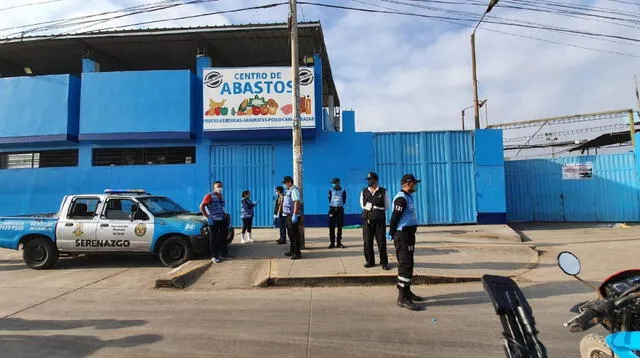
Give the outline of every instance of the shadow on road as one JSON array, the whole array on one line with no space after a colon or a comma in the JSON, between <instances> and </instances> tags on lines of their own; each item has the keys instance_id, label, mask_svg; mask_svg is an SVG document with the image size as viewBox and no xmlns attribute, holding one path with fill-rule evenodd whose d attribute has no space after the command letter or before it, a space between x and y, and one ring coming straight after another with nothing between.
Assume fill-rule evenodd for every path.
<instances>
[{"instance_id":1,"label":"shadow on road","mask_svg":"<svg viewBox=\"0 0 640 358\"><path fill-rule=\"evenodd\" d=\"M528 300L539 299L571 294L579 294L593 292L593 290L578 282L549 282L525 286L520 286ZM420 292L420 294L425 295L427 299L427 306L451 306L481 304L489 304L490 300L486 292L483 290L478 291L440 295L436 296L429 296L428 292Z\"/></svg>"},{"instance_id":2,"label":"shadow on road","mask_svg":"<svg viewBox=\"0 0 640 358\"><path fill-rule=\"evenodd\" d=\"M81 255L76 257L66 258L61 258L51 269L89 268L126 268L149 267L155 267L162 268L163 266L159 259L153 255L137 254L110 254L106 255Z\"/></svg>"},{"instance_id":3,"label":"shadow on road","mask_svg":"<svg viewBox=\"0 0 640 358\"><path fill-rule=\"evenodd\" d=\"M88 320L28 320L20 318L5 318L0 320L0 330L11 331L28 331L32 330L37 331L63 330L90 327L94 327L98 330L118 329L145 325L148 321L140 320L118 320L110 319Z\"/></svg>"},{"instance_id":4,"label":"shadow on road","mask_svg":"<svg viewBox=\"0 0 640 358\"><path fill-rule=\"evenodd\" d=\"M162 340L162 336L156 335L138 335L109 340L103 340L94 336L72 335L0 335L0 348L2 346L3 356L12 357L55 357L78 358L90 356L97 351L104 348L130 348L142 345L151 344Z\"/></svg>"}]
</instances>

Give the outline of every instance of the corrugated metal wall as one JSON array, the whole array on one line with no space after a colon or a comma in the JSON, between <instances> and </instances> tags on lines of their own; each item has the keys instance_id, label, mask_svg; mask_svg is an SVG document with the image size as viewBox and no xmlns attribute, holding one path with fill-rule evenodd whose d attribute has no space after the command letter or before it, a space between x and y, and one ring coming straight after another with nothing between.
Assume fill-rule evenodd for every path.
<instances>
[{"instance_id":1,"label":"corrugated metal wall","mask_svg":"<svg viewBox=\"0 0 640 358\"><path fill-rule=\"evenodd\" d=\"M640 187L636 169L635 154L630 152L621 154L571 157L552 159L509 161L505 163L508 219L513 222L550 221L559 222L640 222ZM562 180L562 164L593 162L593 178L589 180Z\"/></svg>"},{"instance_id":2,"label":"corrugated metal wall","mask_svg":"<svg viewBox=\"0 0 640 358\"><path fill-rule=\"evenodd\" d=\"M222 181L224 185L224 194L228 211L232 216L233 225L241 228L240 208L241 194L243 190L250 190L252 201L260 201L259 206L254 212L253 226L272 226L272 204L274 164L274 151L272 145L223 145L211 147L211 176L212 182L218 180Z\"/></svg>"},{"instance_id":3,"label":"corrugated metal wall","mask_svg":"<svg viewBox=\"0 0 640 358\"><path fill-rule=\"evenodd\" d=\"M399 180L403 174L412 173L422 181L416 196L419 223L423 225L476 223L475 183L473 153L473 138L471 132L422 132L420 133L400 133L376 134L374 141L376 170L380 178L380 183L391 191L390 200L400 189Z\"/></svg>"}]
</instances>

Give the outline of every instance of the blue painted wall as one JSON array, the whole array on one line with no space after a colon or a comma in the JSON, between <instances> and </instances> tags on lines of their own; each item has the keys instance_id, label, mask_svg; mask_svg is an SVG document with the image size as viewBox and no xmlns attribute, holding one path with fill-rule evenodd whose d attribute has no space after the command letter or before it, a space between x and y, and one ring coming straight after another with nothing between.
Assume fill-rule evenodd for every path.
<instances>
[{"instance_id":1,"label":"blue painted wall","mask_svg":"<svg viewBox=\"0 0 640 358\"><path fill-rule=\"evenodd\" d=\"M0 142L8 143L21 141L21 137L37 137L43 141L66 141L68 136L73 137L78 135L78 119L80 87L79 79L69 75L51 75L49 76L39 76L0 78Z\"/></svg>"},{"instance_id":2,"label":"blue painted wall","mask_svg":"<svg viewBox=\"0 0 640 358\"><path fill-rule=\"evenodd\" d=\"M388 133L375 135L375 166L380 179L380 184L390 190L390 201L400 189L400 180L403 174L412 173L422 181L415 196L419 223L424 225L476 223L475 187L472 136L472 132L457 132Z\"/></svg>"},{"instance_id":3,"label":"blue painted wall","mask_svg":"<svg viewBox=\"0 0 640 358\"><path fill-rule=\"evenodd\" d=\"M153 132L174 133L175 138L188 138L191 132L195 132L192 107L193 75L189 70L182 71L159 71L86 73L82 74L82 102L80 108L80 139L117 139L113 134L121 133L133 133L138 135Z\"/></svg>"},{"instance_id":4,"label":"blue painted wall","mask_svg":"<svg viewBox=\"0 0 640 358\"><path fill-rule=\"evenodd\" d=\"M503 149L502 130L481 129L474 131L474 145L476 184L477 222L481 224L503 224L507 222L506 205L504 158Z\"/></svg>"},{"instance_id":5,"label":"blue painted wall","mask_svg":"<svg viewBox=\"0 0 640 358\"><path fill-rule=\"evenodd\" d=\"M555 222L640 222L640 187L635 152L618 154L515 161L506 162L508 220L514 222L550 221ZM589 180L562 180L562 164L593 162L593 178Z\"/></svg>"}]
</instances>

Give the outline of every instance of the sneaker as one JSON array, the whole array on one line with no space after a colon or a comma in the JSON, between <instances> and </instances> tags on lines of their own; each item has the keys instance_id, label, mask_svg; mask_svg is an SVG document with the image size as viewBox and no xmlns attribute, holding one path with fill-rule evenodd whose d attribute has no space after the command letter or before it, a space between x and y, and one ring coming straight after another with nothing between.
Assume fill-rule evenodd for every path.
<instances>
[{"instance_id":1,"label":"sneaker","mask_svg":"<svg viewBox=\"0 0 640 358\"><path fill-rule=\"evenodd\" d=\"M407 309L413 311L420 311L420 307L418 306L409 299L405 298L406 299L398 299L397 303L398 305L399 306Z\"/></svg>"},{"instance_id":2,"label":"sneaker","mask_svg":"<svg viewBox=\"0 0 640 358\"><path fill-rule=\"evenodd\" d=\"M390 270L391 269L389 265L387 264L382 264L382 269L386 271Z\"/></svg>"},{"instance_id":3,"label":"sneaker","mask_svg":"<svg viewBox=\"0 0 640 358\"><path fill-rule=\"evenodd\" d=\"M216 263L221 263L222 261L221 259L216 257L217 258L212 258L212 262L218 264Z\"/></svg>"},{"instance_id":4,"label":"sneaker","mask_svg":"<svg viewBox=\"0 0 640 358\"><path fill-rule=\"evenodd\" d=\"M332 249L336 247L332 242L328 247L328 249Z\"/></svg>"},{"instance_id":5,"label":"sneaker","mask_svg":"<svg viewBox=\"0 0 640 358\"><path fill-rule=\"evenodd\" d=\"M287 243L286 240L276 240L276 242L278 245L282 245Z\"/></svg>"},{"instance_id":6,"label":"sneaker","mask_svg":"<svg viewBox=\"0 0 640 358\"><path fill-rule=\"evenodd\" d=\"M291 260L297 260L302 258L301 255L302 254L296 254L291 256Z\"/></svg>"},{"instance_id":7,"label":"sneaker","mask_svg":"<svg viewBox=\"0 0 640 358\"><path fill-rule=\"evenodd\" d=\"M363 266L366 268L370 268L375 267L375 264L370 264L368 263Z\"/></svg>"},{"instance_id":8,"label":"sneaker","mask_svg":"<svg viewBox=\"0 0 640 358\"><path fill-rule=\"evenodd\" d=\"M293 256L292 255L292 253L288 251L289 252L285 252L284 255L284 256L289 257Z\"/></svg>"},{"instance_id":9,"label":"sneaker","mask_svg":"<svg viewBox=\"0 0 640 358\"><path fill-rule=\"evenodd\" d=\"M342 249L346 248L342 243L338 243L337 246L337 247Z\"/></svg>"}]
</instances>

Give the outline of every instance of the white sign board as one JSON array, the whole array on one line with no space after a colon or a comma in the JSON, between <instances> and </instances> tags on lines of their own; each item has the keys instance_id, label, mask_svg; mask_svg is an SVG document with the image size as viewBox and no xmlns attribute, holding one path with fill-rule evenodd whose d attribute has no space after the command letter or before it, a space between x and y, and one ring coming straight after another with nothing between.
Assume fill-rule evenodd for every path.
<instances>
[{"instance_id":1,"label":"white sign board","mask_svg":"<svg viewBox=\"0 0 640 358\"><path fill-rule=\"evenodd\" d=\"M269 129L290 129L292 125L292 76L290 67L258 67L254 68L213 68L205 69L203 75L204 131L260 130ZM315 79L313 68L304 68L300 69L300 96L301 124L303 128L315 128Z\"/></svg>"},{"instance_id":2,"label":"white sign board","mask_svg":"<svg viewBox=\"0 0 640 358\"><path fill-rule=\"evenodd\" d=\"M592 179L593 173L593 162L584 162L586 163L575 164L577 163L565 164L562 167L562 180L588 180Z\"/></svg>"}]
</instances>

